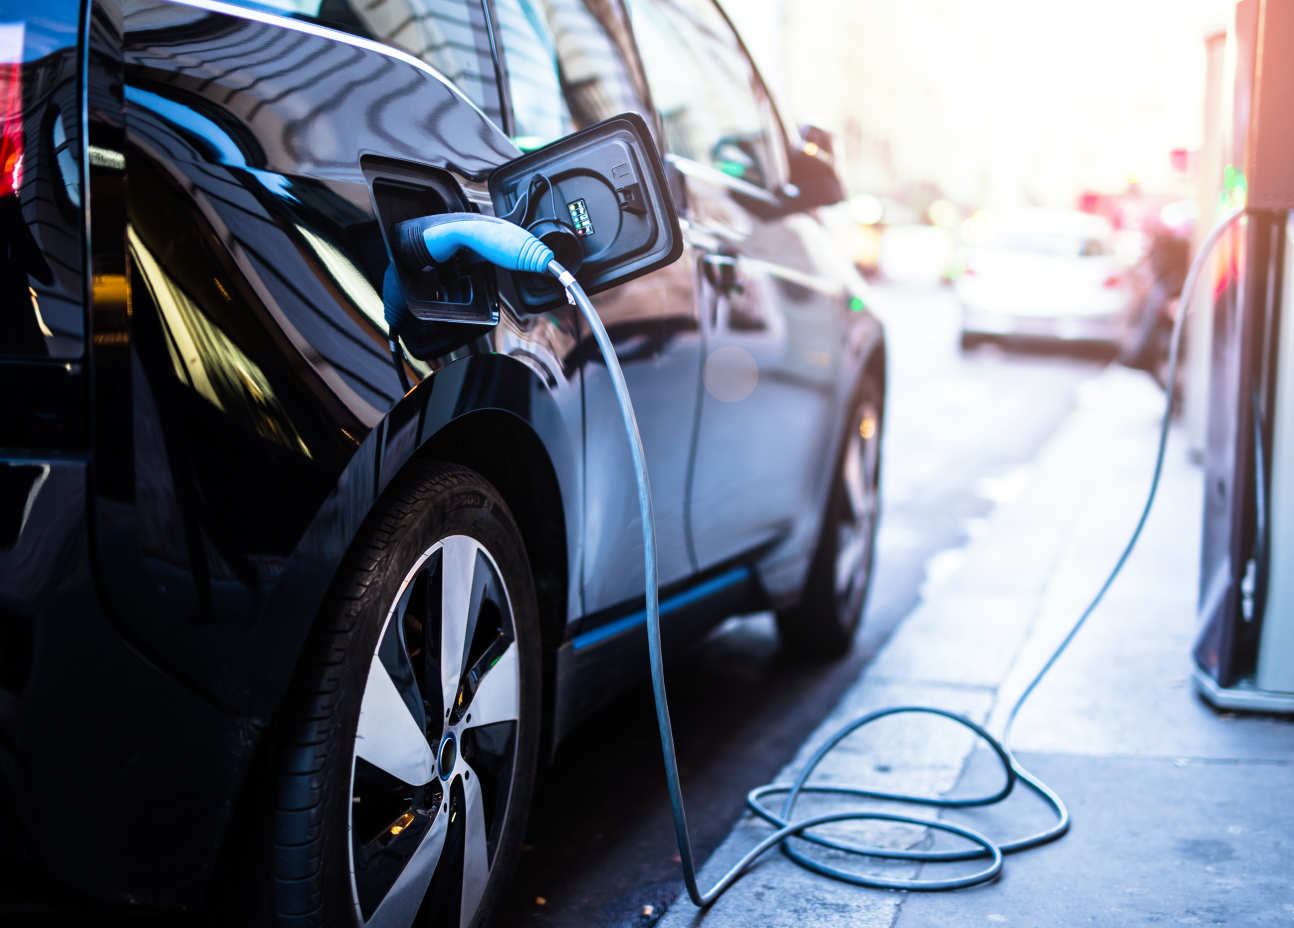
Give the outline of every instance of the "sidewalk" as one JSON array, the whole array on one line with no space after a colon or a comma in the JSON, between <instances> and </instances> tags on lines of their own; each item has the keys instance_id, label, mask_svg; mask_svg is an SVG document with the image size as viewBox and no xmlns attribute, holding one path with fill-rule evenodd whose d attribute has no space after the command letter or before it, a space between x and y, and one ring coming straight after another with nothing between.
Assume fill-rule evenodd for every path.
<instances>
[{"instance_id":1,"label":"sidewalk","mask_svg":"<svg viewBox=\"0 0 1294 928\"><path fill-rule=\"evenodd\" d=\"M1176 434L1170 440L1162 486L1143 539L1099 610L1022 712L1010 744L1023 763L1059 792L1073 813L1073 829L1055 844L1007 857L1002 877L994 884L951 893L909 894L870 890L815 877L773 851L704 915L682 895L657 924L663 928L780 928L921 928L946 925L1128 925L1159 924L1294 925L1294 721L1216 714L1195 696L1190 681L1203 480ZM1162 395L1143 376L1113 367L1083 387L1078 408L1026 470L1011 475L994 488L1001 503L967 548L942 557L938 581L778 779L786 782L827 734L863 711L899 703L933 704L995 723L1097 589L1135 523L1148 486ZM896 717L850 738L818 769L817 781L848 781L893 791L984 793L1001 780L992 757L967 733L942 722ZM998 808L947 816L1003 840L1039 829L1049 813L1020 789ZM748 814L708 860L700 882L706 887L769 829ZM931 840L912 828L857 822L833 828L861 842L906 846ZM815 849L827 861L886 874L930 877L955 871L866 861ZM829 805L805 799L796 810L806 816Z\"/></svg>"}]
</instances>

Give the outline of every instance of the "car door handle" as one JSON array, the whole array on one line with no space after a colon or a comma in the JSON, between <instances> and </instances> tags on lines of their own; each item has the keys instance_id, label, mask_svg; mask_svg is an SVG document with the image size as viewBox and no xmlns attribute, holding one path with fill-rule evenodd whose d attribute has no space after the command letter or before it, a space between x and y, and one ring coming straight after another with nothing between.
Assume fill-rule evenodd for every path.
<instances>
[{"instance_id":1,"label":"car door handle","mask_svg":"<svg viewBox=\"0 0 1294 928\"><path fill-rule=\"evenodd\" d=\"M743 285L738 270L736 256L711 252L702 256L701 260L703 272L707 280L719 294L735 293L743 292Z\"/></svg>"}]
</instances>

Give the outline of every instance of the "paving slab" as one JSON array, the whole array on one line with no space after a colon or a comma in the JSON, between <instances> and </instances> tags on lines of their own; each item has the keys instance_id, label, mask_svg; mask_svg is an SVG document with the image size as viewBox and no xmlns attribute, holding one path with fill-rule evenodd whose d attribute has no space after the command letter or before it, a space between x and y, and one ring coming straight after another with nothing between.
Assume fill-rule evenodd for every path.
<instances>
[{"instance_id":1,"label":"paving slab","mask_svg":"<svg viewBox=\"0 0 1294 928\"><path fill-rule=\"evenodd\" d=\"M1176 763L1168 759L1024 754L1020 760L1064 796L1075 818L1071 832L1056 843L1008 857L1002 878L995 884L956 893L905 895L895 928L939 928L943 926L1120 926L1171 925L1288 926L1294 923L1294 806L1294 766L1289 763ZM1004 805L957 819L1001 837L1019 833L1022 822L1039 820L1028 799L1014 797ZM986 788L999 780L995 762L989 753L977 750L958 789ZM926 866L921 876L932 876L932 867Z\"/></svg>"}]
</instances>

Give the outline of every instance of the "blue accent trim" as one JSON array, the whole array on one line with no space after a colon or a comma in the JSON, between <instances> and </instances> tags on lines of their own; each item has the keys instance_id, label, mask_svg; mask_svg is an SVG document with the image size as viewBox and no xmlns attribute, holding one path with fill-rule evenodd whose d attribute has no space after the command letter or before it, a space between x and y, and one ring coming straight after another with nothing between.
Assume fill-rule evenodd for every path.
<instances>
[{"instance_id":1,"label":"blue accent trim","mask_svg":"<svg viewBox=\"0 0 1294 928\"><path fill-rule=\"evenodd\" d=\"M662 601L660 605L660 615L664 615L751 577L750 567L739 566ZM574 649L578 650L600 643L625 631L644 624L646 620L646 610L640 610L626 616L595 628L574 637L571 642Z\"/></svg>"}]
</instances>

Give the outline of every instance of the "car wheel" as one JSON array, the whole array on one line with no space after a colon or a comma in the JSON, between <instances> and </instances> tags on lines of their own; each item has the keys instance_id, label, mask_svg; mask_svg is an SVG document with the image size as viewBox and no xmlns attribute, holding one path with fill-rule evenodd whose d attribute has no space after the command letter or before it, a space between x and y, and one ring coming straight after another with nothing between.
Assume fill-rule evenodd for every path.
<instances>
[{"instance_id":1,"label":"car wheel","mask_svg":"<svg viewBox=\"0 0 1294 928\"><path fill-rule=\"evenodd\" d=\"M279 776L274 824L274 907L276 924L323 926L479 926L485 924L516 863L534 779L539 726L539 630L535 591L522 539L502 497L481 476L461 467L437 464L396 486L351 556L309 655Z\"/></svg>"},{"instance_id":2,"label":"car wheel","mask_svg":"<svg viewBox=\"0 0 1294 928\"><path fill-rule=\"evenodd\" d=\"M836 468L823 527L801 600L795 607L777 615L783 645L793 653L816 658L841 656L849 650L859 624L871 579L879 511L879 485L884 391L878 378L867 375L852 407L843 448Z\"/></svg>"}]
</instances>

